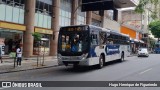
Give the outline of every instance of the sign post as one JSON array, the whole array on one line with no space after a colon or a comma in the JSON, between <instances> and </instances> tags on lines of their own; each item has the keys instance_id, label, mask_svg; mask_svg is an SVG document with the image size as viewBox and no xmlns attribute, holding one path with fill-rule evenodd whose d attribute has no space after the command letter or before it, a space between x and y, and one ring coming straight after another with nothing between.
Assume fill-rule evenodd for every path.
<instances>
[{"instance_id":1,"label":"sign post","mask_svg":"<svg viewBox=\"0 0 160 90\"><path fill-rule=\"evenodd\" d=\"M14 59L14 67L15 69L16 59L16 53L15 52L11 52L9 55L9 57Z\"/></svg>"}]
</instances>

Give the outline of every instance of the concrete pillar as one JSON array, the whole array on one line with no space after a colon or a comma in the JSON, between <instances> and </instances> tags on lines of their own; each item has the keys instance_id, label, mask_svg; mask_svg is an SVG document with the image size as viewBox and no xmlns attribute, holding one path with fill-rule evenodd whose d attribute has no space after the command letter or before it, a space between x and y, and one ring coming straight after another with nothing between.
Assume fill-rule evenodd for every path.
<instances>
[{"instance_id":1,"label":"concrete pillar","mask_svg":"<svg viewBox=\"0 0 160 90\"><path fill-rule=\"evenodd\" d=\"M101 19L102 25L100 26L104 28L106 24L105 21L105 16L101 16Z\"/></svg>"},{"instance_id":2,"label":"concrete pillar","mask_svg":"<svg viewBox=\"0 0 160 90\"><path fill-rule=\"evenodd\" d=\"M60 4L60 0L52 0L53 3L52 4L53 8L52 6L53 11L52 9L53 13L52 20L52 25L51 26L53 27L51 27L53 31L53 35L51 36L50 43L50 55L52 56L57 54L57 44L58 38L59 24L59 18Z\"/></svg>"},{"instance_id":3,"label":"concrete pillar","mask_svg":"<svg viewBox=\"0 0 160 90\"><path fill-rule=\"evenodd\" d=\"M86 11L86 24L92 24L92 11L88 11L87 13Z\"/></svg>"},{"instance_id":4,"label":"concrete pillar","mask_svg":"<svg viewBox=\"0 0 160 90\"><path fill-rule=\"evenodd\" d=\"M105 24L104 20L105 20L104 10L100 10L102 11L99 11L101 18L101 27L104 27L104 22Z\"/></svg>"},{"instance_id":5,"label":"concrete pillar","mask_svg":"<svg viewBox=\"0 0 160 90\"><path fill-rule=\"evenodd\" d=\"M35 14L35 10L36 0L26 0L25 3L25 13L24 18L25 18L24 22L26 26L26 31L24 33L23 38L24 36L23 51L23 56L25 57L29 57L33 55L33 38L32 33L34 33L34 28Z\"/></svg>"},{"instance_id":6,"label":"concrete pillar","mask_svg":"<svg viewBox=\"0 0 160 90\"><path fill-rule=\"evenodd\" d=\"M77 23L77 12L78 4L78 0L72 0L72 9L71 13L72 11L71 16L71 25L76 25Z\"/></svg>"},{"instance_id":7,"label":"concrete pillar","mask_svg":"<svg viewBox=\"0 0 160 90\"><path fill-rule=\"evenodd\" d=\"M122 23L122 12L120 11L118 11L118 23Z\"/></svg>"}]
</instances>

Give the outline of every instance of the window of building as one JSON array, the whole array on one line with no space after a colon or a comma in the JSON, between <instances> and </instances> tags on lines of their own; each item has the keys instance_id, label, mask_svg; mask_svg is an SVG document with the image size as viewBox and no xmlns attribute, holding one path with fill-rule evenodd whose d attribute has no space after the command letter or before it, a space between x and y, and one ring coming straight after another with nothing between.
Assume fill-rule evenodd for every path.
<instances>
[{"instance_id":1,"label":"window of building","mask_svg":"<svg viewBox=\"0 0 160 90\"><path fill-rule=\"evenodd\" d=\"M77 15L78 13L77 19L77 23L78 25L82 25L86 24L86 13L85 12L81 12L81 4L82 0L78 0L78 4Z\"/></svg>"},{"instance_id":2,"label":"window of building","mask_svg":"<svg viewBox=\"0 0 160 90\"><path fill-rule=\"evenodd\" d=\"M35 21L35 26L46 28L51 29L51 23L52 9L52 5L51 4L53 3L49 4L44 2L41 1L43 0L39 1L41 0L37 0L36 2L36 6Z\"/></svg>"},{"instance_id":3,"label":"window of building","mask_svg":"<svg viewBox=\"0 0 160 90\"><path fill-rule=\"evenodd\" d=\"M66 26L70 25L71 19L71 0L62 0L59 2L61 3L60 6L61 4L60 9L59 24L61 26Z\"/></svg>"},{"instance_id":4,"label":"window of building","mask_svg":"<svg viewBox=\"0 0 160 90\"><path fill-rule=\"evenodd\" d=\"M25 3L24 5L25 1L26 0L1 0L0 3L0 16L1 14L0 20L5 21L11 22L15 23L24 24L24 11Z\"/></svg>"},{"instance_id":5,"label":"window of building","mask_svg":"<svg viewBox=\"0 0 160 90\"><path fill-rule=\"evenodd\" d=\"M99 26L100 28L102 24L101 21L95 20L97 19L92 19L92 25Z\"/></svg>"},{"instance_id":6,"label":"window of building","mask_svg":"<svg viewBox=\"0 0 160 90\"><path fill-rule=\"evenodd\" d=\"M106 18L113 20L113 10L107 10L108 14L107 16L109 16Z\"/></svg>"}]
</instances>

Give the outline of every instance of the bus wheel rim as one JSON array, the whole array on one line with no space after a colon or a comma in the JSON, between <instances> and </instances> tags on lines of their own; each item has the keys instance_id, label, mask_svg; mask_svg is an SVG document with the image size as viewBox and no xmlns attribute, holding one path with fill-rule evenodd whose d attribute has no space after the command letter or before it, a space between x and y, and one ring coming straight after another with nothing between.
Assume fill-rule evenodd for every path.
<instances>
[{"instance_id":1,"label":"bus wheel rim","mask_svg":"<svg viewBox=\"0 0 160 90\"><path fill-rule=\"evenodd\" d=\"M100 66L103 67L103 60L101 56L100 61Z\"/></svg>"}]
</instances>

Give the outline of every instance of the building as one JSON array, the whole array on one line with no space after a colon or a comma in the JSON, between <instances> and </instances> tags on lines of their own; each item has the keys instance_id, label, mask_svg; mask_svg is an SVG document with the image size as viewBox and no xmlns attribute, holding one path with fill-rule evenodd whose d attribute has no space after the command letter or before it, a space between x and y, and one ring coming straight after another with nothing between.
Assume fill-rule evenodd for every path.
<instances>
[{"instance_id":1,"label":"building","mask_svg":"<svg viewBox=\"0 0 160 90\"><path fill-rule=\"evenodd\" d=\"M17 43L20 43L23 49L23 56L25 57L29 57L35 54L37 54L37 46L34 41L32 34L32 33L36 32L41 33L43 37L45 40L45 45L41 46L40 50L43 52L44 48L45 48L46 53L44 54L49 55L56 55L57 41L57 37L59 29L61 26L74 25L87 24L91 24L107 28L114 27L114 23L116 23L118 27L119 28L120 28L119 24L117 24L118 18L117 11L106 11L105 10L106 14L105 15L101 15L100 11L94 12L89 11L87 12L81 12L81 0L0 0L0 38L4 38L5 40L5 54L7 54L15 50ZM134 5L135 1L131 0L126 0L124 1L129 3L122 4L122 5L118 3L116 5L120 7L120 8L127 7L130 5ZM114 22L111 26L106 26L108 25L104 24L106 18ZM117 28L114 29L117 30Z\"/></svg>"},{"instance_id":2,"label":"building","mask_svg":"<svg viewBox=\"0 0 160 90\"><path fill-rule=\"evenodd\" d=\"M133 9L129 9L131 10L126 10L121 12L122 14L122 18L121 22L122 20L121 25L122 23L121 29L121 33L128 34L130 36L131 44L132 53L136 53L136 50L140 47L146 47L147 43L148 42L144 42L142 39L142 37L144 33L143 29L144 27L143 19L143 15L135 12L134 11Z\"/></svg>"}]
</instances>

